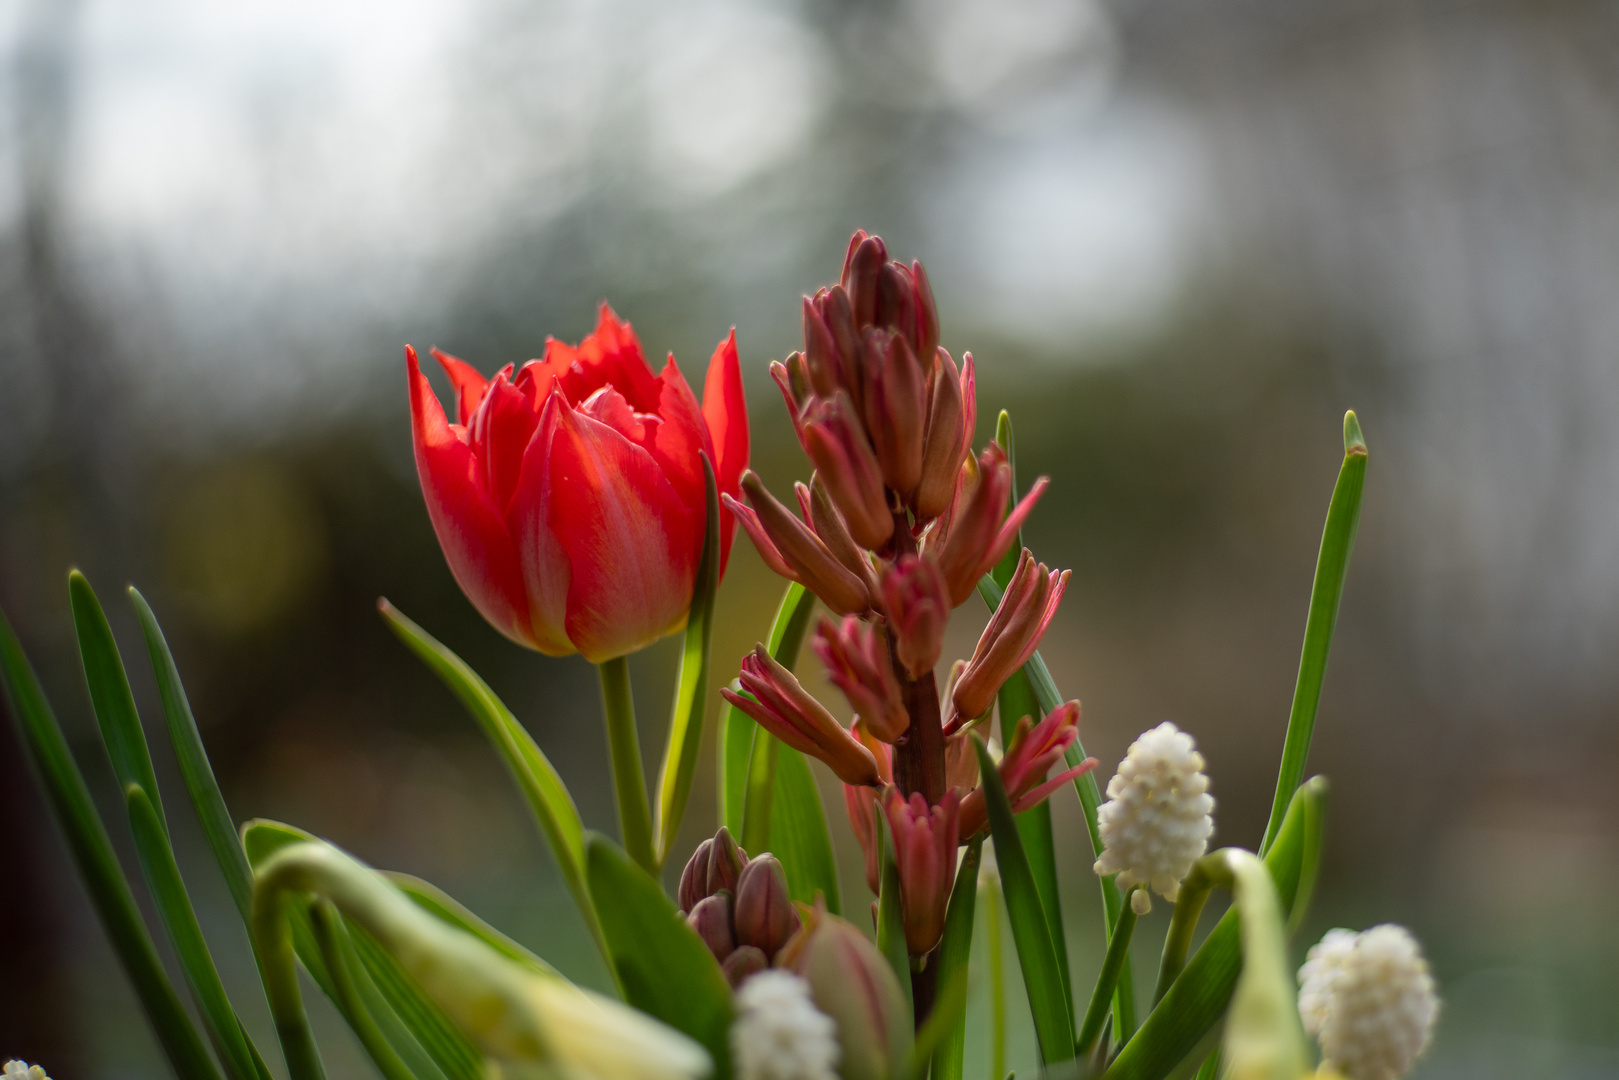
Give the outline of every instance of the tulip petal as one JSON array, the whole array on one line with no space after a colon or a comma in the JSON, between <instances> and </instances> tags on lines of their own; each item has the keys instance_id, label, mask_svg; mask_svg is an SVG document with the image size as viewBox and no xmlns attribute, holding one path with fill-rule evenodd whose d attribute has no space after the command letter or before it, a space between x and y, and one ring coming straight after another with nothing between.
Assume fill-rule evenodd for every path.
<instances>
[{"instance_id":1,"label":"tulip petal","mask_svg":"<svg viewBox=\"0 0 1619 1080\"><path fill-rule=\"evenodd\" d=\"M714 465L718 490L736 497L740 494L740 478L748 463L750 451L750 436L745 396L733 328L728 336L715 350L706 375L702 409L715 451ZM721 528L721 572L723 576L735 530L735 520L726 515Z\"/></svg>"},{"instance_id":2,"label":"tulip petal","mask_svg":"<svg viewBox=\"0 0 1619 1080\"><path fill-rule=\"evenodd\" d=\"M659 377L660 391L658 410L663 422L646 445L673 484L683 504L695 509L706 505L706 481L699 453L707 454L711 465L716 465L716 447L696 398L671 353ZM717 491L726 491L716 470ZM693 543L701 543L700 531L693 539Z\"/></svg>"},{"instance_id":3,"label":"tulip petal","mask_svg":"<svg viewBox=\"0 0 1619 1080\"><path fill-rule=\"evenodd\" d=\"M513 500L507 512L508 532L515 539L523 578L532 612L531 620L541 651L551 655L567 655L579 650L569 639L566 626L567 601L572 575L568 554L550 525L548 515L550 475L549 454L559 414L572 411L563 394L557 393L548 397L538 425L525 450Z\"/></svg>"},{"instance_id":4,"label":"tulip petal","mask_svg":"<svg viewBox=\"0 0 1619 1080\"><path fill-rule=\"evenodd\" d=\"M681 626L689 606L698 552L696 514L681 503L675 489L651 454L609 427L556 401L546 411L551 428L543 506L545 523L566 553L570 571L565 622L568 638L587 659L597 663L639 649Z\"/></svg>"},{"instance_id":5,"label":"tulip petal","mask_svg":"<svg viewBox=\"0 0 1619 1080\"><path fill-rule=\"evenodd\" d=\"M517 643L533 648L544 648L533 632L528 598L515 545L493 502L480 484L481 472L474 452L449 426L440 402L419 367L416 353L408 345L406 350L414 451L419 477L430 518L454 578L482 615L496 628Z\"/></svg>"},{"instance_id":6,"label":"tulip petal","mask_svg":"<svg viewBox=\"0 0 1619 1080\"><path fill-rule=\"evenodd\" d=\"M463 426L467 425L487 389L488 382L472 365L435 347L430 349L431 354L437 359L450 379L456 392L458 421Z\"/></svg>"},{"instance_id":7,"label":"tulip petal","mask_svg":"<svg viewBox=\"0 0 1619 1080\"><path fill-rule=\"evenodd\" d=\"M637 412L654 413L657 409L660 389L630 324L619 319L604 301L599 308L597 328L576 347L548 338L543 365L551 371L571 402L579 403L604 385L616 386Z\"/></svg>"}]
</instances>

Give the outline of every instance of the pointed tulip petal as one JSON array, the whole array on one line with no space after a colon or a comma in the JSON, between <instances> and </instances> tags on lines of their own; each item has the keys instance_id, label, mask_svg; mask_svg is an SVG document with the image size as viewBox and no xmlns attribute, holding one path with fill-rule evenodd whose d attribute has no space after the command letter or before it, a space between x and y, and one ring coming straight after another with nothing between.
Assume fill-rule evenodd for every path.
<instances>
[{"instance_id":1,"label":"pointed tulip petal","mask_svg":"<svg viewBox=\"0 0 1619 1080\"><path fill-rule=\"evenodd\" d=\"M430 351L442 366L455 388L457 399L458 423L467 425L487 389L487 380L472 366L459 358L433 347Z\"/></svg>"},{"instance_id":2,"label":"pointed tulip petal","mask_svg":"<svg viewBox=\"0 0 1619 1080\"><path fill-rule=\"evenodd\" d=\"M745 397L733 328L726 340L720 343L711 359L705 381L702 411L714 446L716 483L719 491L737 497L740 493L740 479L749 462L750 436ZM735 531L735 521L727 517L721 524L721 572L723 576Z\"/></svg>"}]
</instances>

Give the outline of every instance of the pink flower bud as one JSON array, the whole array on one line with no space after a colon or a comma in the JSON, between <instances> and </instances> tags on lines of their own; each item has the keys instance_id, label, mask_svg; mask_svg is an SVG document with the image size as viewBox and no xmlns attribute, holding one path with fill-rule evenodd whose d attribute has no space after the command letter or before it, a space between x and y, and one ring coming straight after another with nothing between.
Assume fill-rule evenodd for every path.
<instances>
[{"instance_id":1,"label":"pink flower bud","mask_svg":"<svg viewBox=\"0 0 1619 1080\"><path fill-rule=\"evenodd\" d=\"M804 585L836 613L843 614L864 612L870 608L871 595L864 582L838 560L816 534L770 494L756 474L749 470L740 483L751 505L746 507L726 495L724 503L734 513L768 565L779 574Z\"/></svg>"},{"instance_id":2,"label":"pink flower bud","mask_svg":"<svg viewBox=\"0 0 1619 1080\"><path fill-rule=\"evenodd\" d=\"M890 329L904 336L914 353L918 343L916 336L917 318L915 288L910 269L896 261L885 264L879 275L876 302L873 313L873 326Z\"/></svg>"},{"instance_id":3,"label":"pink flower bud","mask_svg":"<svg viewBox=\"0 0 1619 1080\"><path fill-rule=\"evenodd\" d=\"M728 891L713 894L699 901L687 917L688 923L708 947L716 959L723 962L732 952L736 945L733 923L733 904L731 895Z\"/></svg>"},{"instance_id":4,"label":"pink flower bud","mask_svg":"<svg viewBox=\"0 0 1619 1080\"><path fill-rule=\"evenodd\" d=\"M722 890L735 892L740 874L748 863L747 855L736 842L727 827L722 826L712 841L711 853L707 868L707 894L711 895Z\"/></svg>"},{"instance_id":5,"label":"pink flower bud","mask_svg":"<svg viewBox=\"0 0 1619 1080\"><path fill-rule=\"evenodd\" d=\"M739 879L734 910L736 943L758 948L768 957L772 957L800 927L800 918L788 895L788 888L784 870L775 856L765 853L750 861Z\"/></svg>"},{"instance_id":6,"label":"pink flower bud","mask_svg":"<svg viewBox=\"0 0 1619 1080\"><path fill-rule=\"evenodd\" d=\"M904 335L873 329L867 331L863 344L868 382L865 406L866 431L870 434L885 484L907 499L921 480L927 410L927 374Z\"/></svg>"},{"instance_id":7,"label":"pink flower bud","mask_svg":"<svg viewBox=\"0 0 1619 1080\"><path fill-rule=\"evenodd\" d=\"M924 441L922 473L912 501L918 520L929 521L947 510L954 494L962 463L968 451L972 431L967 419L965 399L972 392L967 375L958 375L954 362L946 351L936 350L937 360L933 367L929 397L929 411Z\"/></svg>"},{"instance_id":8,"label":"pink flower bud","mask_svg":"<svg viewBox=\"0 0 1619 1080\"><path fill-rule=\"evenodd\" d=\"M871 941L849 922L818 909L810 914L802 930L776 958L776 963L808 981L814 1006L834 1020L842 1053L837 1072L845 1080L881 1080L902 1074L911 1057L914 1034L914 1019L902 987L892 967Z\"/></svg>"},{"instance_id":9,"label":"pink flower bud","mask_svg":"<svg viewBox=\"0 0 1619 1080\"><path fill-rule=\"evenodd\" d=\"M987 712L1002 684L1029 660L1054 616L1070 576L1070 571L1050 571L1042 564L1036 563L1030 552L1024 548L1016 570L1001 601L982 634L968 666L953 687L952 699L956 715L946 727L951 731Z\"/></svg>"},{"instance_id":10,"label":"pink flower bud","mask_svg":"<svg viewBox=\"0 0 1619 1080\"><path fill-rule=\"evenodd\" d=\"M790 354L784 362L772 362L770 369L771 376L781 390L791 421L802 439L801 415L813 397L813 389L802 352Z\"/></svg>"},{"instance_id":11,"label":"pink flower bud","mask_svg":"<svg viewBox=\"0 0 1619 1080\"><path fill-rule=\"evenodd\" d=\"M816 629L811 645L825 665L830 679L842 692L873 734L886 743L897 742L909 727L910 719L901 698L899 685L891 666L886 642L876 627L850 615L838 624L824 618Z\"/></svg>"},{"instance_id":12,"label":"pink flower bud","mask_svg":"<svg viewBox=\"0 0 1619 1080\"><path fill-rule=\"evenodd\" d=\"M802 318L804 342L803 353L809 381L816 394L827 399L844 383L845 362L837 341L817 302L806 296L803 300Z\"/></svg>"},{"instance_id":13,"label":"pink flower bud","mask_svg":"<svg viewBox=\"0 0 1619 1080\"><path fill-rule=\"evenodd\" d=\"M940 341L940 331L938 311L929 279L920 261L912 261L911 275L915 299L914 303L916 324L912 342L918 358L929 358L934 356Z\"/></svg>"},{"instance_id":14,"label":"pink flower bud","mask_svg":"<svg viewBox=\"0 0 1619 1080\"><path fill-rule=\"evenodd\" d=\"M678 889L678 897L681 911L688 913L694 910L696 904L710 894L707 885L710 861L714 843L713 839L705 839L698 847L683 870Z\"/></svg>"},{"instance_id":15,"label":"pink flower bud","mask_svg":"<svg viewBox=\"0 0 1619 1080\"><path fill-rule=\"evenodd\" d=\"M762 644L742 660L739 682L749 697L722 687L722 697L791 747L821 759L846 784L876 784L879 778L877 763L871 752L837 722L835 718L803 688L794 675L772 658Z\"/></svg>"},{"instance_id":16,"label":"pink flower bud","mask_svg":"<svg viewBox=\"0 0 1619 1080\"><path fill-rule=\"evenodd\" d=\"M932 671L941 654L944 632L950 616L951 605L944 579L933 559L908 555L903 556L884 571L880 585L889 628L894 639L896 655L912 679L917 679Z\"/></svg>"},{"instance_id":17,"label":"pink flower bud","mask_svg":"<svg viewBox=\"0 0 1619 1080\"><path fill-rule=\"evenodd\" d=\"M737 948L723 961L721 968L731 986L736 988L749 977L769 968L769 960L763 952L756 947L743 945Z\"/></svg>"},{"instance_id":18,"label":"pink flower bud","mask_svg":"<svg viewBox=\"0 0 1619 1080\"><path fill-rule=\"evenodd\" d=\"M977 459L978 481L969 487L959 486L942 543L936 545L939 565L945 576L953 605L959 606L973 593L980 578L1004 556L1048 483L1044 476L1037 480L1026 495L1008 515L1006 509L1011 487L1011 470L1004 452L997 444L991 443Z\"/></svg>"},{"instance_id":19,"label":"pink flower bud","mask_svg":"<svg viewBox=\"0 0 1619 1080\"><path fill-rule=\"evenodd\" d=\"M870 600L875 605L879 592L876 574L871 559L854 541L842 516L833 503L819 474L814 473L808 488L801 484L795 485L806 521L831 554L866 585Z\"/></svg>"},{"instance_id":20,"label":"pink flower bud","mask_svg":"<svg viewBox=\"0 0 1619 1080\"><path fill-rule=\"evenodd\" d=\"M876 311L879 280L888 258L886 246L880 238L866 235L863 230L852 236L840 283L848 294L856 326L862 329L873 324Z\"/></svg>"},{"instance_id":21,"label":"pink flower bud","mask_svg":"<svg viewBox=\"0 0 1619 1080\"><path fill-rule=\"evenodd\" d=\"M887 504L881 467L864 430L857 422L852 403L846 393L841 391L830 400L816 402L806 411L802 431L803 444L847 523L852 536L861 546L871 550L880 549L893 533L894 521Z\"/></svg>"},{"instance_id":22,"label":"pink flower bud","mask_svg":"<svg viewBox=\"0 0 1619 1080\"><path fill-rule=\"evenodd\" d=\"M1015 813L1022 813L1040 804L1062 785L1096 767L1096 759L1090 758L1048 780L1045 775L1076 741L1080 707L1078 701L1069 701L1032 727L1029 717L1022 718L1015 727L1010 745L997 768ZM962 799L960 827L962 837L971 837L987 825L987 808L981 786Z\"/></svg>"},{"instance_id":23,"label":"pink flower bud","mask_svg":"<svg viewBox=\"0 0 1619 1080\"><path fill-rule=\"evenodd\" d=\"M960 798L949 791L937 805L929 807L921 793L913 793L908 800L891 785L884 794L883 805L894 840L895 856L901 889L901 906L908 950L913 956L929 953L941 939L955 868L955 855L959 840Z\"/></svg>"}]
</instances>

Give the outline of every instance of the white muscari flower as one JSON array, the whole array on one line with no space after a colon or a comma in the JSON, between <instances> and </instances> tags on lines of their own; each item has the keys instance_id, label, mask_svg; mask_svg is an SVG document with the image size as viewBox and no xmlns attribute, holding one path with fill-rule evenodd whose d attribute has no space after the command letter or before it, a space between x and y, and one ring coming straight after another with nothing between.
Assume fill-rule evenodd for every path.
<instances>
[{"instance_id":1,"label":"white muscari flower","mask_svg":"<svg viewBox=\"0 0 1619 1080\"><path fill-rule=\"evenodd\" d=\"M1417 942L1404 927L1386 923L1360 933L1333 928L1309 952L1299 974L1299 1010L1306 1031L1318 1040L1325 1060L1353 1080L1400 1080L1429 1045L1439 1008L1434 981Z\"/></svg>"},{"instance_id":2,"label":"white muscari flower","mask_svg":"<svg viewBox=\"0 0 1619 1080\"><path fill-rule=\"evenodd\" d=\"M737 1080L837 1080L836 1066L841 1056L834 1021L814 1007L808 982L786 970L766 970L746 980L736 994L738 1017L729 1031Z\"/></svg>"},{"instance_id":3,"label":"white muscari flower","mask_svg":"<svg viewBox=\"0 0 1619 1080\"><path fill-rule=\"evenodd\" d=\"M1214 827L1211 815L1214 804L1203 769L1205 763L1191 737L1167 721L1137 737L1107 786L1108 801L1098 810L1098 824L1105 849L1093 868L1098 875L1118 874L1117 884L1122 890L1143 884L1173 902L1185 877L1205 851Z\"/></svg>"},{"instance_id":4,"label":"white muscari flower","mask_svg":"<svg viewBox=\"0 0 1619 1080\"><path fill-rule=\"evenodd\" d=\"M30 1065L20 1060L10 1060L4 1063L3 1074L4 1080L50 1080L45 1071L40 1065Z\"/></svg>"}]
</instances>

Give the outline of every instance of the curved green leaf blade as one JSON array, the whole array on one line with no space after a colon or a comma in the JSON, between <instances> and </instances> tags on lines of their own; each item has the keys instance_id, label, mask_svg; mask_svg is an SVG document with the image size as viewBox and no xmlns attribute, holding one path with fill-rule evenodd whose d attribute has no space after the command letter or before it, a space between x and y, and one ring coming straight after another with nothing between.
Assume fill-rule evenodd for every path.
<instances>
[{"instance_id":1,"label":"curved green leaf blade","mask_svg":"<svg viewBox=\"0 0 1619 1080\"><path fill-rule=\"evenodd\" d=\"M574 801L557 772L523 726L483 680L465 662L384 599L379 601L379 611L401 640L434 671L463 704L501 756L526 799L549 844L578 907L604 958L609 954L586 881L583 826Z\"/></svg>"},{"instance_id":2,"label":"curved green leaf blade","mask_svg":"<svg viewBox=\"0 0 1619 1080\"><path fill-rule=\"evenodd\" d=\"M70 604L85 677L102 737L121 787L138 784L151 801L165 836L168 832L150 754L128 679L107 618L86 577L75 569L69 573Z\"/></svg>"},{"instance_id":3,"label":"curved green leaf blade","mask_svg":"<svg viewBox=\"0 0 1619 1080\"><path fill-rule=\"evenodd\" d=\"M879 836L881 872L876 915L876 942L878 949L888 961L904 991L908 1011L914 1012L914 993L902 913L901 888L890 825L885 814L879 808L875 815Z\"/></svg>"},{"instance_id":4,"label":"curved green leaf blade","mask_svg":"<svg viewBox=\"0 0 1619 1080\"><path fill-rule=\"evenodd\" d=\"M656 829L658 865L662 864L674 842L688 801L701 741L703 714L706 707L714 601L719 579L719 505L713 469L705 453L702 457L706 488L706 522L704 543L695 579L693 597L685 633L681 665L659 785Z\"/></svg>"},{"instance_id":5,"label":"curved green leaf blade","mask_svg":"<svg viewBox=\"0 0 1619 1080\"><path fill-rule=\"evenodd\" d=\"M1043 1062L1049 1065L1075 1058L1075 1035L1072 1008L1062 983L1060 968L1036 886L999 773L982 740L975 734L973 738L980 765L980 783L984 792L1007 911L1023 974Z\"/></svg>"},{"instance_id":6,"label":"curved green leaf blade","mask_svg":"<svg viewBox=\"0 0 1619 1080\"><path fill-rule=\"evenodd\" d=\"M358 1038L385 1080L417 1080L406 1063L375 1022L359 988L363 968L354 953L342 915L331 901L323 899L310 907L310 915L315 939L334 986L342 1013L349 1019Z\"/></svg>"},{"instance_id":7,"label":"curved green leaf blade","mask_svg":"<svg viewBox=\"0 0 1619 1080\"><path fill-rule=\"evenodd\" d=\"M8 706L20 729L28 756L56 817L100 921L130 979L150 1023L180 1080L220 1080L220 1075L167 976L114 853L105 827L96 813L86 785L32 669L7 619L0 613L0 680Z\"/></svg>"},{"instance_id":8,"label":"curved green leaf blade","mask_svg":"<svg viewBox=\"0 0 1619 1080\"><path fill-rule=\"evenodd\" d=\"M774 798L762 796L772 790L778 742L750 718L727 704L724 710L724 756L721 762L721 785L725 821L748 851L756 853L770 849L769 822ZM790 583L785 592L773 623L766 647L772 657L790 671L794 669L816 598L799 583ZM752 839L754 847L748 847L748 838Z\"/></svg>"},{"instance_id":9,"label":"curved green leaf blade","mask_svg":"<svg viewBox=\"0 0 1619 1080\"><path fill-rule=\"evenodd\" d=\"M475 936L509 959L537 973L561 979L562 975L547 962L482 919L431 883L411 875L397 872L382 871L383 875L417 904L443 921Z\"/></svg>"},{"instance_id":10,"label":"curved green leaf blade","mask_svg":"<svg viewBox=\"0 0 1619 1080\"><path fill-rule=\"evenodd\" d=\"M1318 554L1298 672L1271 814L1259 851L1263 856L1273 843L1304 772L1349 561L1357 529L1368 453L1355 412L1349 411L1344 420L1344 459L1332 494Z\"/></svg>"},{"instance_id":11,"label":"curved green leaf blade","mask_svg":"<svg viewBox=\"0 0 1619 1080\"><path fill-rule=\"evenodd\" d=\"M829 912L841 916L841 898L833 847L821 797L807 760L795 748L778 746L768 848L781 861L787 878L790 898L805 903L813 903L817 895L822 896Z\"/></svg>"},{"instance_id":12,"label":"curved green leaf blade","mask_svg":"<svg viewBox=\"0 0 1619 1080\"><path fill-rule=\"evenodd\" d=\"M437 1075L452 1080L481 1080L482 1060L465 1036L415 985L392 958L359 927L346 920L352 946L363 967L355 969L357 987L371 1009L371 1016L391 1045L422 1080L434 1080ZM296 956L319 986L357 1032L365 1025L367 1018L351 1015L322 955L314 930L309 902L288 904L287 915ZM243 824L242 845L254 869L278 851L292 844L319 840L306 831L277 822L256 819ZM367 998L366 983L372 984L377 996Z\"/></svg>"},{"instance_id":13,"label":"curved green leaf blade","mask_svg":"<svg viewBox=\"0 0 1619 1080\"><path fill-rule=\"evenodd\" d=\"M245 923L251 902L252 873L214 774L172 654L153 611L133 585L127 590L138 614L160 692L171 742L189 795L209 845Z\"/></svg>"},{"instance_id":14,"label":"curved green leaf blade","mask_svg":"<svg viewBox=\"0 0 1619 1080\"><path fill-rule=\"evenodd\" d=\"M126 802L138 857L157 908L213 1044L227 1072L238 1080L268 1080L268 1073L231 1006L198 923L168 839L149 797L139 785L131 782L126 789Z\"/></svg>"},{"instance_id":15,"label":"curved green leaf blade","mask_svg":"<svg viewBox=\"0 0 1619 1080\"><path fill-rule=\"evenodd\" d=\"M1195 1049L1220 1020L1230 1002L1242 962L1238 912L1227 911L1108 1069L1103 1080L1161 1080ZM1300 786L1284 818L1283 826L1264 861L1274 881L1282 909L1291 910L1299 895L1298 890L1304 867L1306 802L1321 797L1325 789L1312 780Z\"/></svg>"},{"instance_id":16,"label":"curved green leaf blade","mask_svg":"<svg viewBox=\"0 0 1619 1080\"><path fill-rule=\"evenodd\" d=\"M982 844L981 837L969 843L962 857L947 909L945 928L937 954L939 996L929 1022L944 1025L931 1056L931 1080L961 1080L963 1075L966 1022L967 985L973 934Z\"/></svg>"},{"instance_id":17,"label":"curved green leaf blade","mask_svg":"<svg viewBox=\"0 0 1619 1080\"><path fill-rule=\"evenodd\" d=\"M628 1003L695 1039L714 1056L717 1077L729 1076L728 1028L733 1015L730 988L713 955L666 896L660 885L607 838L591 833L586 842L589 882L598 904L611 958Z\"/></svg>"}]
</instances>

